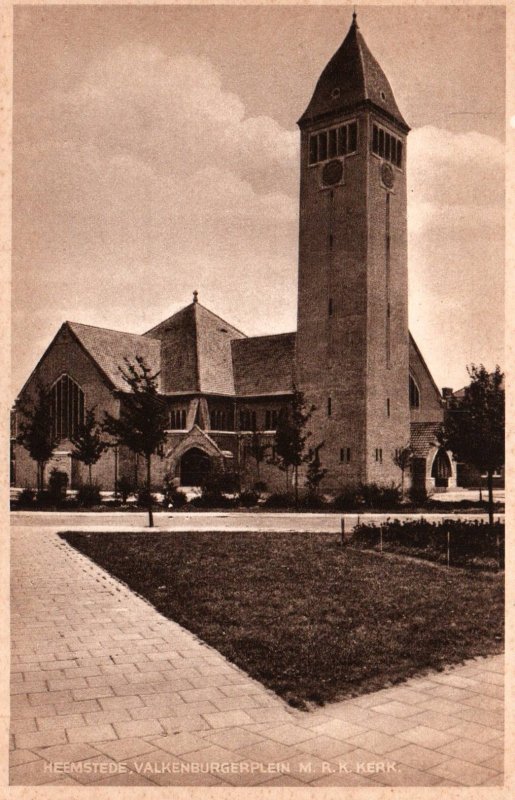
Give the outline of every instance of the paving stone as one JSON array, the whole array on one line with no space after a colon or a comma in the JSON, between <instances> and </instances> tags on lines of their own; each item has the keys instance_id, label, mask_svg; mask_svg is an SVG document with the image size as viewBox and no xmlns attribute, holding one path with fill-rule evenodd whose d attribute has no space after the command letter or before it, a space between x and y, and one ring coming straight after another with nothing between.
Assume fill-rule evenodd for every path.
<instances>
[{"instance_id":1,"label":"paving stone","mask_svg":"<svg viewBox=\"0 0 515 800\"><path fill-rule=\"evenodd\" d=\"M316 779L309 785L319 787L330 787L335 786L350 787L354 786L359 787L373 787L378 788L378 784L374 781L360 774L352 773L339 773L338 771L330 775L325 775L324 777ZM271 782L265 785L273 785L279 786L283 784L278 782L273 784ZM299 781L296 785L300 785Z\"/></svg>"},{"instance_id":2,"label":"paving stone","mask_svg":"<svg viewBox=\"0 0 515 800\"><path fill-rule=\"evenodd\" d=\"M13 767L9 772L9 784L14 785L31 786L44 784L52 780L52 775L48 770L48 763L42 759L26 763Z\"/></svg>"},{"instance_id":3,"label":"paving stone","mask_svg":"<svg viewBox=\"0 0 515 800\"><path fill-rule=\"evenodd\" d=\"M116 734L113 728L110 724L105 724L101 725L93 725L75 728L71 728L67 730L68 740L72 743L105 741L117 738Z\"/></svg>"},{"instance_id":4,"label":"paving stone","mask_svg":"<svg viewBox=\"0 0 515 800\"><path fill-rule=\"evenodd\" d=\"M413 728L420 725L442 731L453 729L460 720L456 717L439 713L435 711L424 711L409 719L409 720Z\"/></svg>"},{"instance_id":5,"label":"paving stone","mask_svg":"<svg viewBox=\"0 0 515 800\"><path fill-rule=\"evenodd\" d=\"M366 749L375 754L381 756L396 748L401 747L403 743L401 739L375 731L368 731L346 739L348 743L353 745L358 748Z\"/></svg>"},{"instance_id":6,"label":"paving stone","mask_svg":"<svg viewBox=\"0 0 515 800\"><path fill-rule=\"evenodd\" d=\"M160 718L160 724L167 733L177 733L183 731L188 731L211 730L209 723L202 716L193 714L191 717L183 716L178 717L176 716Z\"/></svg>"},{"instance_id":7,"label":"paving stone","mask_svg":"<svg viewBox=\"0 0 515 800\"><path fill-rule=\"evenodd\" d=\"M346 742L342 740L335 739L327 736L318 736L313 739L298 743L296 747L303 752L314 755L326 760L336 759L356 749L355 745Z\"/></svg>"},{"instance_id":8,"label":"paving stone","mask_svg":"<svg viewBox=\"0 0 515 800\"><path fill-rule=\"evenodd\" d=\"M497 756L498 752L495 748L491 747L484 743L480 743L466 739L461 739L442 746L438 749L443 753L451 757L478 764L480 764L490 758Z\"/></svg>"},{"instance_id":9,"label":"paving stone","mask_svg":"<svg viewBox=\"0 0 515 800\"><path fill-rule=\"evenodd\" d=\"M402 718L413 716L421 709L418 704L414 705L396 701L391 701L371 707L377 713L383 713L393 717Z\"/></svg>"},{"instance_id":10,"label":"paving stone","mask_svg":"<svg viewBox=\"0 0 515 800\"><path fill-rule=\"evenodd\" d=\"M485 781L498 776L495 771L482 766L458 759L451 759L431 768L431 773L438 776L451 779L464 786L475 786L479 785Z\"/></svg>"},{"instance_id":11,"label":"paving stone","mask_svg":"<svg viewBox=\"0 0 515 800\"><path fill-rule=\"evenodd\" d=\"M251 761L277 763L287 760L292 757L300 754L299 744L294 747L280 744L280 743L268 739L264 739L259 743L238 749L238 755Z\"/></svg>"},{"instance_id":12,"label":"paving stone","mask_svg":"<svg viewBox=\"0 0 515 800\"><path fill-rule=\"evenodd\" d=\"M237 711L231 711L211 713L207 713L203 715L210 726L214 728L224 728L237 726L252 722L252 718L244 711Z\"/></svg>"},{"instance_id":13,"label":"paving stone","mask_svg":"<svg viewBox=\"0 0 515 800\"><path fill-rule=\"evenodd\" d=\"M9 758L9 766L12 767L18 766L29 762L38 760L40 756L30 751L21 749L17 749L10 753Z\"/></svg>"},{"instance_id":14,"label":"paving stone","mask_svg":"<svg viewBox=\"0 0 515 800\"><path fill-rule=\"evenodd\" d=\"M447 759L445 754L413 744L409 744L397 749L393 750L388 753L388 758L419 770L427 770L439 763Z\"/></svg>"},{"instance_id":15,"label":"paving stone","mask_svg":"<svg viewBox=\"0 0 515 800\"><path fill-rule=\"evenodd\" d=\"M99 750L86 743L80 743L76 744L68 744L38 749L39 755L49 761L62 761L71 762L80 761L97 756L99 754Z\"/></svg>"},{"instance_id":16,"label":"paving stone","mask_svg":"<svg viewBox=\"0 0 515 800\"><path fill-rule=\"evenodd\" d=\"M104 711L116 709L127 709L144 706L142 698L136 695L128 695L126 696L117 696L101 697L98 702Z\"/></svg>"},{"instance_id":17,"label":"paving stone","mask_svg":"<svg viewBox=\"0 0 515 800\"><path fill-rule=\"evenodd\" d=\"M84 715L85 724L90 725L118 722L131 721L130 712L126 709L114 709L107 711L99 711L88 713Z\"/></svg>"},{"instance_id":18,"label":"paving stone","mask_svg":"<svg viewBox=\"0 0 515 800\"><path fill-rule=\"evenodd\" d=\"M436 749L455 740L455 736L445 732L423 726L418 726L398 734L400 739L404 739L412 743L431 749Z\"/></svg>"},{"instance_id":19,"label":"paving stone","mask_svg":"<svg viewBox=\"0 0 515 800\"><path fill-rule=\"evenodd\" d=\"M328 722L326 722L319 725L312 729L313 734L322 735L326 735L333 738L346 740L353 736L366 732L366 728L352 723L348 723L342 720L335 719Z\"/></svg>"},{"instance_id":20,"label":"paving stone","mask_svg":"<svg viewBox=\"0 0 515 800\"><path fill-rule=\"evenodd\" d=\"M158 720L132 720L129 722L124 722L114 723L114 727L119 738L123 738L147 736L155 735L163 732L163 727Z\"/></svg>"},{"instance_id":21,"label":"paving stone","mask_svg":"<svg viewBox=\"0 0 515 800\"><path fill-rule=\"evenodd\" d=\"M504 752L497 751L496 755L494 755L484 761L480 762L482 766L499 772L500 773L504 773Z\"/></svg>"},{"instance_id":22,"label":"paving stone","mask_svg":"<svg viewBox=\"0 0 515 800\"><path fill-rule=\"evenodd\" d=\"M316 737L316 734L311 731L292 724L283 725L271 728L267 732L267 737L286 745L292 745Z\"/></svg>"},{"instance_id":23,"label":"paving stone","mask_svg":"<svg viewBox=\"0 0 515 800\"><path fill-rule=\"evenodd\" d=\"M188 732L170 735L153 739L153 745L171 754L178 756L193 751L197 751L207 746L203 739ZM215 744L220 744L217 742L211 742Z\"/></svg>"},{"instance_id":24,"label":"paving stone","mask_svg":"<svg viewBox=\"0 0 515 800\"><path fill-rule=\"evenodd\" d=\"M33 732L16 734L15 739L17 748L28 749L50 746L60 744L66 744L67 740L66 736L63 730L47 730L45 731Z\"/></svg>"},{"instance_id":25,"label":"paving stone","mask_svg":"<svg viewBox=\"0 0 515 800\"><path fill-rule=\"evenodd\" d=\"M27 718L11 719L10 726L10 730L11 734L15 734L25 732L33 732L37 730L36 719L33 717L25 717Z\"/></svg>"},{"instance_id":26,"label":"paving stone","mask_svg":"<svg viewBox=\"0 0 515 800\"><path fill-rule=\"evenodd\" d=\"M504 737L499 735L498 730L468 721L461 721L449 728L448 732L458 738L470 739L470 740L483 743L490 743L494 740L500 740L503 747L504 745Z\"/></svg>"},{"instance_id":27,"label":"paving stone","mask_svg":"<svg viewBox=\"0 0 515 800\"><path fill-rule=\"evenodd\" d=\"M233 728L218 730L207 734L206 739L212 743L229 750L238 750L263 741L262 737L250 731L240 728Z\"/></svg>"},{"instance_id":28,"label":"paving stone","mask_svg":"<svg viewBox=\"0 0 515 800\"><path fill-rule=\"evenodd\" d=\"M97 712L102 709L96 700L87 700L81 701L79 700L66 703L59 703L55 706L57 715L83 714ZM45 708L45 715L47 706Z\"/></svg>"},{"instance_id":29,"label":"paving stone","mask_svg":"<svg viewBox=\"0 0 515 800\"><path fill-rule=\"evenodd\" d=\"M247 709L247 715L257 722L277 722L282 721L286 722L291 721L292 715L282 707L267 707L265 708Z\"/></svg>"}]
</instances>

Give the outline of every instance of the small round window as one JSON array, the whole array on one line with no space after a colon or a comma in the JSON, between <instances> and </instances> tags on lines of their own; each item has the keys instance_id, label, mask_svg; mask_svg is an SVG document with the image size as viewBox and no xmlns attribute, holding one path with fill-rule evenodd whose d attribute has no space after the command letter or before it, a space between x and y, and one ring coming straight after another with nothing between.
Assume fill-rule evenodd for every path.
<instances>
[{"instance_id":1,"label":"small round window","mask_svg":"<svg viewBox=\"0 0 515 800\"><path fill-rule=\"evenodd\" d=\"M340 95L340 89L339 87L335 87L331 92L331 95L332 99L339 99Z\"/></svg>"}]
</instances>

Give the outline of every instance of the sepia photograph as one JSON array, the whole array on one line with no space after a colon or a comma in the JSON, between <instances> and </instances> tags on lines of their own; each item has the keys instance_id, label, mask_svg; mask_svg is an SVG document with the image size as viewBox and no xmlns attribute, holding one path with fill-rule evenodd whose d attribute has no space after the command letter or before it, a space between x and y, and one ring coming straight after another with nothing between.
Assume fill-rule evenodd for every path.
<instances>
[{"instance_id":1,"label":"sepia photograph","mask_svg":"<svg viewBox=\"0 0 515 800\"><path fill-rule=\"evenodd\" d=\"M506 7L502 5L14 5L13 16L10 469L10 656L9 783L10 787L120 787L344 788L486 787L491 797L505 786L505 290Z\"/></svg>"}]
</instances>

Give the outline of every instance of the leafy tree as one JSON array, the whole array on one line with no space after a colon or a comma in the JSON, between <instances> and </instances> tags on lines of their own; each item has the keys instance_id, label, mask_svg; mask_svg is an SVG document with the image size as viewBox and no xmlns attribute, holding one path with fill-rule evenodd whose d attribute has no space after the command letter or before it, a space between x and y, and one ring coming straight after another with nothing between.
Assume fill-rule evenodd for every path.
<instances>
[{"instance_id":1,"label":"leafy tree","mask_svg":"<svg viewBox=\"0 0 515 800\"><path fill-rule=\"evenodd\" d=\"M295 507L298 508L298 468L306 459L304 452L306 440L310 434L305 429L315 407L306 408L304 394L295 387L289 406L282 409L279 415L275 438L275 445L276 459L279 467L285 471L287 476L289 468L293 467L294 475Z\"/></svg>"},{"instance_id":2,"label":"leafy tree","mask_svg":"<svg viewBox=\"0 0 515 800\"><path fill-rule=\"evenodd\" d=\"M483 365L472 365L467 369L472 382L464 390L464 397L451 396L444 422L438 434L439 441L442 446L452 451L456 460L466 463L487 474L489 521L493 525L493 474L504 465L505 453L504 445L505 425L505 410L504 375L497 365L493 373L489 373Z\"/></svg>"},{"instance_id":3,"label":"leafy tree","mask_svg":"<svg viewBox=\"0 0 515 800\"><path fill-rule=\"evenodd\" d=\"M408 444L403 447L396 450L392 457L394 463L401 471L401 496L404 500L404 479L406 470L409 468L413 455L412 447Z\"/></svg>"},{"instance_id":4,"label":"leafy tree","mask_svg":"<svg viewBox=\"0 0 515 800\"><path fill-rule=\"evenodd\" d=\"M137 455L142 455L146 461L146 494L148 505L149 527L153 527L151 483L151 459L165 441L167 421L166 407L163 399L159 396L157 380L159 372L153 374L142 357L137 357L135 365L125 358L125 369L118 367L129 391L120 398L120 413L118 418L106 412L103 425L104 431L113 436L119 445L124 445Z\"/></svg>"},{"instance_id":5,"label":"leafy tree","mask_svg":"<svg viewBox=\"0 0 515 800\"><path fill-rule=\"evenodd\" d=\"M57 439L54 433L52 406L50 394L40 382L36 389L35 403L26 400L18 405L18 411L22 414L19 426L19 433L16 440L29 452L31 457L37 464L37 485L38 491L42 491L44 487L44 470L57 444Z\"/></svg>"},{"instance_id":6,"label":"leafy tree","mask_svg":"<svg viewBox=\"0 0 515 800\"><path fill-rule=\"evenodd\" d=\"M101 456L108 446L107 442L102 437L102 430L96 419L94 408L90 408L86 413L84 422L78 426L77 432L73 439L74 449L71 454L88 467L89 479L89 485L92 486L92 466L97 463Z\"/></svg>"},{"instance_id":7,"label":"leafy tree","mask_svg":"<svg viewBox=\"0 0 515 800\"><path fill-rule=\"evenodd\" d=\"M327 472L327 469L321 467L320 450L324 445L324 441L312 450L309 457L307 469L307 474L308 492L311 497L316 497L318 496L320 484L322 480Z\"/></svg>"}]
</instances>

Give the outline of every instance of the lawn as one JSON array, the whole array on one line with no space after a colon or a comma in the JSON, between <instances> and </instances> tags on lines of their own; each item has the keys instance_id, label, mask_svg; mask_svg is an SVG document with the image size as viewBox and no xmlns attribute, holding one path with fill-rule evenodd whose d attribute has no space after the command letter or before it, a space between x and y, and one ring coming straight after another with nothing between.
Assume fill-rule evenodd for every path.
<instances>
[{"instance_id":1,"label":"lawn","mask_svg":"<svg viewBox=\"0 0 515 800\"><path fill-rule=\"evenodd\" d=\"M276 533L165 533L161 532L93 533L68 532L61 535L67 542L150 601L163 614L187 628L291 704L302 707L335 700L395 683L419 672L479 655L503 651L504 591L502 576L446 569L410 560L396 559L342 548L336 535Z\"/></svg>"}]
</instances>

